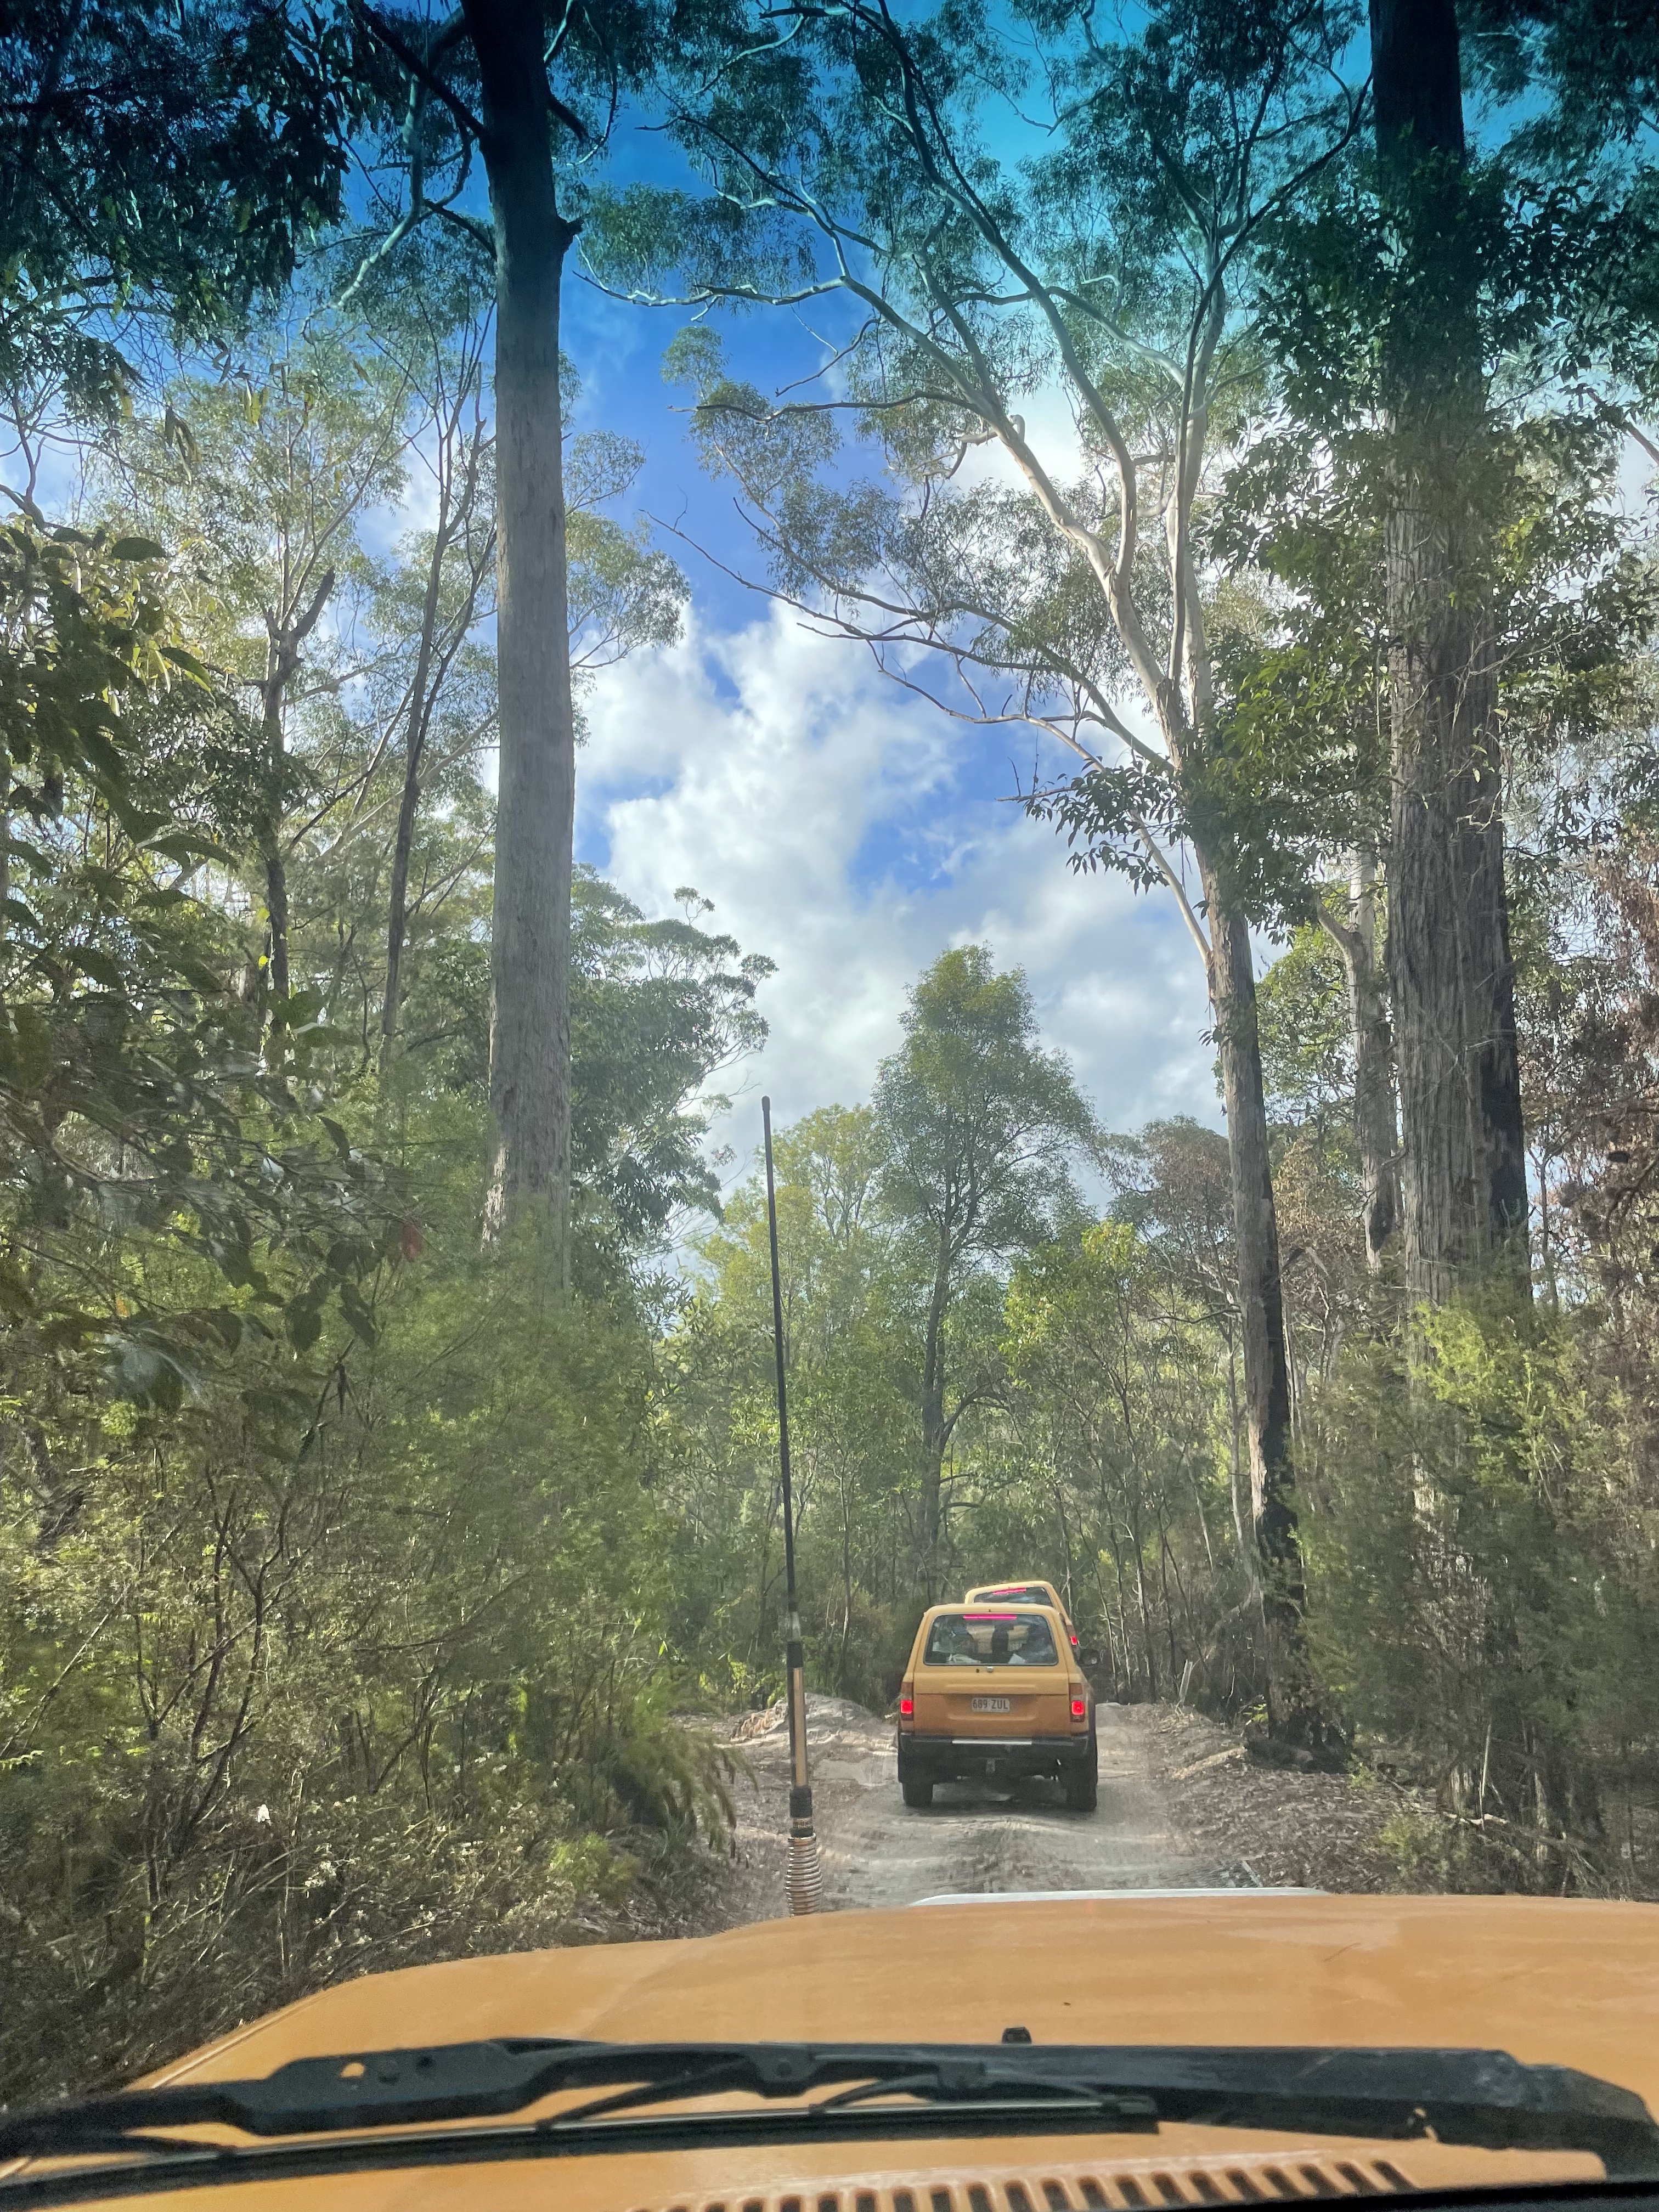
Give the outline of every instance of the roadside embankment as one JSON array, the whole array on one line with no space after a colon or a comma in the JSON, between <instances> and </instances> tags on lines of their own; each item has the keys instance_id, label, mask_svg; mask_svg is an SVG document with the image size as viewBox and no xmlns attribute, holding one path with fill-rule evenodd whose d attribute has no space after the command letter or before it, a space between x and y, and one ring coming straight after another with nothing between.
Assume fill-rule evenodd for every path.
<instances>
[{"instance_id":1,"label":"roadside embankment","mask_svg":"<svg viewBox=\"0 0 1659 2212\"><path fill-rule=\"evenodd\" d=\"M1366 1768L1335 1775L1258 1764L1248 1755L1237 1732L1192 1711L1159 1703L1119 1709L1145 1743L1147 1768L1164 1802L1169 1826L1193 1855L1222 1854L1238 1862L1263 1886L1302 1886L1350 1893L1439 1886L1414 1878L1414 1842L1437 1825L1431 1800L1419 1790L1376 1778Z\"/></svg>"}]
</instances>

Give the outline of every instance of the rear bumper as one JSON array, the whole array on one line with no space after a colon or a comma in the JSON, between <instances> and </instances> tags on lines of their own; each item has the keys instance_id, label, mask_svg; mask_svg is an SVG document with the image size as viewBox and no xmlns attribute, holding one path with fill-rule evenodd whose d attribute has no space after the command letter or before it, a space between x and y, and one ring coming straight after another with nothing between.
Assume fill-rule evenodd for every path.
<instances>
[{"instance_id":1,"label":"rear bumper","mask_svg":"<svg viewBox=\"0 0 1659 2212\"><path fill-rule=\"evenodd\" d=\"M1089 1735L1000 1740L988 1738L953 1739L899 1731L897 1737L899 1780L985 1779L1037 1776L1057 1777L1093 1760L1094 1750L1092 1730Z\"/></svg>"}]
</instances>

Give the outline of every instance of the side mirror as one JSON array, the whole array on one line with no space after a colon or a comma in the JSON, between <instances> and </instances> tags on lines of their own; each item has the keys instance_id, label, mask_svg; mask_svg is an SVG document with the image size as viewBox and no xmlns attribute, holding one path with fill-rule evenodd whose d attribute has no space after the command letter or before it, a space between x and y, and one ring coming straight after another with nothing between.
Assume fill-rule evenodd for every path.
<instances>
[{"instance_id":1,"label":"side mirror","mask_svg":"<svg viewBox=\"0 0 1659 2212\"><path fill-rule=\"evenodd\" d=\"M1103 1655L1098 1647L1085 1646L1079 1648L1078 1655L1079 1663L1085 1673L1093 1674L1102 1663Z\"/></svg>"}]
</instances>

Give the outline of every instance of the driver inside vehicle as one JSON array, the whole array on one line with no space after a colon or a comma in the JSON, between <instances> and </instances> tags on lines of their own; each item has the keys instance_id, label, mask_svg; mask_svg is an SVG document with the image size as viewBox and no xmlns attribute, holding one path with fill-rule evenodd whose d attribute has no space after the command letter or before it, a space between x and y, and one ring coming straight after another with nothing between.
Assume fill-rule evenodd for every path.
<instances>
[{"instance_id":1,"label":"driver inside vehicle","mask_svg":"<svg viewBox=\"0 0 1659 2212\"><path fill-rule=\"evenodd\" d=\"M960 1613L944 1616L937 1623L929 1644L927 1661L930 1664L973 1665L979 1663L979 1654L965 1620Z\"/></svg>"}]
</instances>

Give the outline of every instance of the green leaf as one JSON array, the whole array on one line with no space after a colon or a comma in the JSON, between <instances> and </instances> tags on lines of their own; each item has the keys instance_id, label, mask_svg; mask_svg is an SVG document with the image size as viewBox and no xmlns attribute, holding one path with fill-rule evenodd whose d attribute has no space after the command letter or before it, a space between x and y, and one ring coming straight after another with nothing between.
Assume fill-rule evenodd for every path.
<instances>
[{"instance_id":1,"label":"green leaf","mask_svg":"<svg viewBox=\"0 0 1659 2212\"><path fill-rule=\"evenodd\" d=\"M214 839L181 829L175 829L149 839L148 850L186 864L201 859L220 856L222 849Z\"/></svg>"},{"instance_id":2,"label":"green leaf","mask_svg":"<svg viewBox=\"0 0 1659 2212\"><path fill-rule=\"evenodd\" d=\"M316 1343L321 1333L321 1315L319 1308L304 1294L289 1303L285 1310L285 1326L288 1337L295 1350L302 1352L308 1350Z\"/></svg>"},{"instance_id":3,"label":"green leaf","mask_svg":"<svg viewBox=\"0 0 1659 2212\"><path fill-rule=\"evenodd\" d=\"M0 1255L0 1315L13 1322L26 1320L33 1313L35 1303L34 1296L25 1273L9 1255Z\"/></svg>"},{"instance_id":4,"label":"green leaf","mask_svg":"<svg viewBox=\"0 0 1659 2212\"><path fill-rule=\"evenodd\" d=\"M113 558L125 561L145 561L167 558L166 549L150 539L137 536L125 536L117 539L110 549Z\"/></svg>"},{"instance_id":5,"label":"green leaf","mask_svg":"<svg viewBox=\"0 0 1659 2212\"><path fill-rule=\"evenodd\" d=\"M342 1284L339 1295L342 1311L354 1334L372 1346L378 1340L378 1327L372 1314L355 1285L349 1282Z\"/></svg>"},{"instance_id":6,"label":"green leaf","mask_svg":"<svg viewBox=\"0 0 1659 2212\"><path fill-rule=\"evenodd\" d=\"M125 980L119 964L107 954L96 948L82 945L73 945L66 948L66 957L72 966L91 980L112 991L121 991L124 988Z\"/></svg>"},{"instance_id":7,"label":"green leaf","mask_svg":"<svg viewBox=\"0 0 1659 2212\"><path fill-rule=\"evenodd\" d=\"M206 688L211 688L211 673L199 658L184 647L165 643L159 648L161 658Z\"/></svg>"},{"instance_id":8,"label":"green leaf","mask_svg":"<svg viewBox=\"0 0 1659 2212\"><path fill-rule=\"evenodd\" d=\"M58 1312L46 1322L40 1332L41 1344L49 1350L70 1348L84 1342L88 1338L102 1330L104 1323L100 1317L85 1311L70 1310Z\"/></svg>"}]
</instances>

